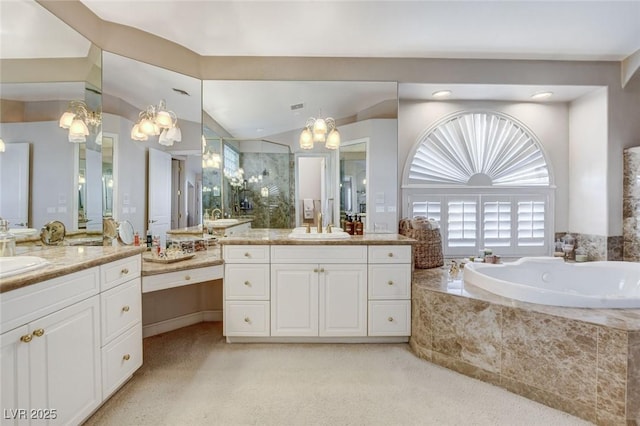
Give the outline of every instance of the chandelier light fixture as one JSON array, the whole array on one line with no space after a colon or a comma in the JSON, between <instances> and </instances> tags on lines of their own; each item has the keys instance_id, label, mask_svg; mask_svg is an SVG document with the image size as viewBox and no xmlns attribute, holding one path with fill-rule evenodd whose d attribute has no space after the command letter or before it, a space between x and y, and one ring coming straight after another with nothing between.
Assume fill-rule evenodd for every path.
<instances>
[{"instance_id":1,"label":"chandelier light fixture","mask_svg":"<svg viewBox=\"0 0 640 426\"><path fill-rule=\"evenodd\" d=\"M6 151L6 147L4 142L1 137L0 140L0 153L2 153Z\"/></svg>"},{"instance_id":2,"label":"chandelier light fixture","mask_svg":"<svg viewBox=\"0 0 640 426\"><path fill-rule=\"evenodd\" d=\"M159 136L158 143L167 146L171 146L176 142L181 142L181 131L177 124L177 117L175 113L167 109L165 100L161 100L158 105L150 105L144 110L140 112L138 121L133 127L131 133L131 139L138 141L144 141L148 140L149 136Z\"/></svg>"},{"instance_id":3,"label":"chandelier light fixture","mask_svg":"<svg viewBox=\"0 0 640 426\"><path fill-rule=\"evenodd\" d=\"M340 135L337 129L334 119L330 117L324 118L316 118L312 117L307 120L304 128L301 133L299 138L300 148L305 149L313 149L315 142L324 142L327 149L337 149L340 144Z\"/></svg>"},{"instance_id":4,"label":"chandelier light fixture","mask_svg":"<svg viewBox=\"0 0 640 426\"><path fill-rule=\"evenodd\" d=\"M202 160L202 167L207 168L220 169L222 160L220 154L214 151L211 151L208 146L204 135L202 135L202 149L203 153Z\"/></svg>"},{"instance_id":5,"label":"chandelier light fixture","mask_svg":"<svg viewBox=\"0 0 640 426\"><path fill-rule=\"evenodd\" d=\"M72 143L81 143L86 142L86 138L90 133L95 133L99 129L101 122L101 114L99 111L95 112L90 110L85 102L81 101L70 101L67 109L62 115L59 121L59 126L64 129L68 129L68 140Z\"/></svg>"}]
</instances>

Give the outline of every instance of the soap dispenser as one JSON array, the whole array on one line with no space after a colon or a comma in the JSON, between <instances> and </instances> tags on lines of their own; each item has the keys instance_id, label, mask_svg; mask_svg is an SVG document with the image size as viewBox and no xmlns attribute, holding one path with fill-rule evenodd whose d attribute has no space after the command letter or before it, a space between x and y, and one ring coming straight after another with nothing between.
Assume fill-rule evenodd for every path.
<instances>
[{"instance_id":1,"label":"soap dispenser","mask_svg":"<svg viewBox=\"0 0 640 426\"><path fill-rule=\"evenodd\" d=\"M14 235L10 233L8 228L9 224L8 220L0 219L0 257L5 257L14 256L16 253L16 239Z\"/></svg>"}]
</instances>

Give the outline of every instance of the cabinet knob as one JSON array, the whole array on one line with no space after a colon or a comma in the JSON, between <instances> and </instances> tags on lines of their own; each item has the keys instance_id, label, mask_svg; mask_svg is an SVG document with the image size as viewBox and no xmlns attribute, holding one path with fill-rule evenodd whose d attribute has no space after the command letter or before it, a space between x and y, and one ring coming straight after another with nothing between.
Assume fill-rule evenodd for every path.
<instances>
[{"instance_id":1,"label":"cabinet knob","mask_svg":"<svg viewBox=\"0 0 640 426\"><path fill-rule=\"evenodd\" d=\"M388 257L393 257L393 253L391 252L389 252L388 255Z\"/></svg>"},{"instance_id":2,"label":"cabinet knob","mask_svg":"<svg viewBox=\"0 0 640 426\"><path fill-rule=\"evenodd\" d=\"M191 279L190 275L186 275L184 279L186 280L190 280Z\"/></svg>"},{"instance_id":3,"label":"cabinet knob","mask_svg":"<svg viewBox=\"0 0 640 426\"><path fill-rule=\"evenodd\" d=\"M34 336L39 337L43 336L45 332L44 329L40 328L35 330L34 329L33 334Z\"/></svg>"},{"instance_id":4,"label":"cabinet knob","mask_svg":"<svg viewBox=\"0 0 640 426\"><path fill-rule=\"evenodd\" d=\"M33 336L30 334L25 335L21 336L20 341L25 342L23 343L28 343L32 340Z\"/></svg>"},{"instance_id":5,"label":"cabinet knob","mask_svg":"<svg viewBox=\"0 0 640 426\"><path fill-rule=\"evenodd\" d=\"M126 361L130 360L130 354L126 354L123 356L123 360Z\"/></svg>"},{"instance_id":6,"label":"cabinet knob","mask_svg":"<svg viewBox=\"0 0 640 426\"><path fill-rule=\"evenodd\" d=\"M123 275L127 275L129 272L128 268L123 268L121 271L121 272Z\"/></svg>"},{"instance_id":7,"label":"cabinet knob","mask_svg":"<svg viewBox=\"0 0 640 426\"><path fill-rule=\"evenodd\" d=\"M389 286L391 286L395 283L391 280L389 280L388 283Z\"/></svg>"},{"instance_id":8,"label":"cabinet knob","mask_svg":"<svg viewBox=\"0 0 640 426\"><path fill-rule=\"evenodd\" d=\"M318 268L314 268L313 271L314 272L316 273L320 271L319 270Z\"/></svg>"},{"instance_id":9,"label":"cabinet knob","mask_svg":"<svg viewBox=\"0 0 640 426\"><path fill-rule=\"evenodd\" d=\"M251 323L251 321L249 317L245 317L244 320L245 323Z\"/></svg>"},{"instance_id":10,"label":"cabinet knob","mask_svg":"<svg viewBox=\"0 0 640 426\"><path fill-rule=\"evenodd\" d=\"M128 305L126 305L122 307L122 311L125 312L129 312L130 308Z\"/></svg>"},{"instance_id":11,"label":"cabinet knob","mask_svg":"<svg viewBox=\"0 0 640 426\"><path fill-rule=\"evenodd\" d=\"M324 268L320 268L319 272L324 273L325 271L325 269Z\"/></svg>"},{"instance_id":12,"label":"cabinet knob","mask_svg":"<svg viewBox=\"0 0 640 426\"><path fill-rule=\"evenodd\" d=\"M388 317L388 321L391 322L395 321L394 320L393 317Z\"/></svg>"},{"instance_id":13,"label":"cabinet knob","mask_svg":"<svg viewBox=\"0 0 640 426\"><path fill-rule=\"evenodd\" d=\"M251 256L249 252L245 252L244 255L244 256L248 258L248 257L252 257Z\"/></svg>"},{"instance_id":14,"label":"cabinet knob","mask_svg":"<svg viewBox=\"0 0 640 426\"><path fill-rule=\"evenodd\" d=\"M250 281L245 281L244 284L246 286L250 286L251 285Z\"/></svg>"}]
</instances>

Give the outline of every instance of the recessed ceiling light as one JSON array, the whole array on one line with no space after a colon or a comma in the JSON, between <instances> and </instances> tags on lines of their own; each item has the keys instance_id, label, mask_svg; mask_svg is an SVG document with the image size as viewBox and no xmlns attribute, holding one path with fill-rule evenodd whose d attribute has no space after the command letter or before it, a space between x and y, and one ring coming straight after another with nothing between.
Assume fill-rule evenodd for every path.
<instances>
[{"instance_id":1,"label":"recessed ceiling light","mask_svg":"<svg viewBox=\"0 0 640 426\"><path fill-rule=\"evenodd\" d=\"M547 91L543 92L539 92L532 95L531 98L535 100L542 100L550 98L553 94L554 93L550 91Z\"/></svg>"},{"instance_id":2,"label":"recessed ceiling light","mask_svg":"<svg viewBox=\"0 0 640 426\"><path fill-rule=\"evenodd\" d=\"M432 95L435 98L442 99L440 98L445 98L450 96L452 92L451 90L438 90L440 91L433 92Z\"/></svg>"}]
</instances>

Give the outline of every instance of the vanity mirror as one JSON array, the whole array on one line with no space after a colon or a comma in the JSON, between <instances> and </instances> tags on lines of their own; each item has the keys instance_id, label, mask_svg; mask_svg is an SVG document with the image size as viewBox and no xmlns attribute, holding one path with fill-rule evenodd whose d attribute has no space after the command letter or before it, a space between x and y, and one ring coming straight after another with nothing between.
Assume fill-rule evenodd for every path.
<instances>
[{"instance_id":1,"label":"vanity mirror","mask_svg":"<svg viewBox=\"0 0 640 426\"><path fill-rule=\"evenodd\" d=\"M222 139L264 140L287 146L291 156L289 170L280 172L279 179L288 179L292 201L288 226L297 226L304 221L304 199L311 200L312 211L307 215L316 218L318 212L332 212L325 215L325 225L330 220L338 223L340 212L340 176L338 164L340 147L336 150L327 149L324 143L315 143L311 149L301 149L300 134L310 117L333 117L345 147L351 141L366 141L368 169L377 171L367 179L367 190L363 207L362 196L352 201L367 212L367 231L395 232L397 227L398 178L397 173L397 82L325 81L228 81L204 80L203 85L203 110L227 134ZM223 211L235 213L233 198L225 195L223 199ZM307 159L320 170L311 177L305 175ZM305 195L307 187L325 187L317 195ZM240 153L239 146L229 143L230 147Z\"/></svg>"},{"instance_id":2,"label":"vanity mirror","mask_svg":"<svg viewBox=\"0 0 640 426\"><path fill-rule=\"evenodd\" d=\"M202 213L202 133L201 80L104 51L103 58L103 130L115 140L112 149L113 166L111 193L113 200L111 214L117 222L127 221L143 236L148 228L164 242L165 234L168 230L196 226L200 224ZM167 137L168 132L142 137L132 132L135 125L143 126L143 119L165 116L164 111L172 118L172 138ZM104 197L107 201L110 194L107 189ZM178 128L181 137L174 137Z\"/></svg>"},{"instance_id":3,"label":"vanity mirror","mask_svg":"<svg viewBox=\"0 0 640 426\"><path fill-rule=\"evenodd\" d=\"M59 121L71 101L82 102L88 112L99 112L101 108L101 52L85 38L33 1L16 0L2 3L0 25L3 29L0 50L1 81L0 86L0 136L9 148L0 161L3 177L0 183L0 215L10 219L10 227L26 227L39 229L49 222L59 221L65 224L68 236L78 231L102 233L101 221L100 156L99 122L89 128L84 138L70 138L68 130L60 128ZM16 166L20 179L5 179L4 174L9 165ZM30 25L23 25L23 16L30 16Z\"/></svg>"}]
</instances>

